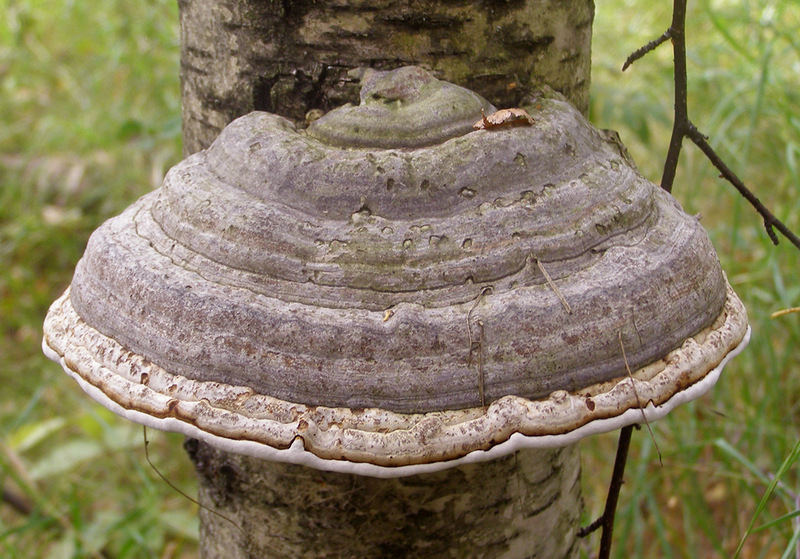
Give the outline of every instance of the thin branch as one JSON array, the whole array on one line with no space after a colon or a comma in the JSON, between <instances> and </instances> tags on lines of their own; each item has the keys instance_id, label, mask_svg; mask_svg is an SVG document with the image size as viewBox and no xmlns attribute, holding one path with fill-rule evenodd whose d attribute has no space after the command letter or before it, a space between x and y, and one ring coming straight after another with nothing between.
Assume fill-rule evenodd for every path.
<instances>
[{"instance_id":1,"label":"thin branch","mask_svg":"<svg viewBox=\"0 0 800 559\"><path fill-rule=\"evenodd\" d=\"M670 28L674 57L674 120L672 133L661 181L661 187L668 192L671 192L676 172L683 139L687 133L688 123L687 88L687 70L685 40L685 22L686 0L674 0L673 7L673 19Z\"/></svg>"},{"instance_id":2,"label":"thin branch","mask_svg":"<svg viewBox=\"0 0 800 559\"><path fill-rule=\"evenodd\" d=\"M659 38L651 41L642 47L633 52L626 60L621 69L623 72L637 60L643 57L650 52L656 49L660 45L666 41L671 37L671 29L667 29Z\"/></svg>"},{"instance_id":3,"label":"thin branch","mask_svg":"<svg viewBox=\"0 0 800 559\"><path fill-rule=\"evenodd\" d=\"M31 514L33 510L33 507L26 497L19 492L8 485L4 485L2 489L2 501L9 505L12 508L22 515L26 516Z\"/></svg>"},{"instance_id":4,"label":"thin branch","mask_svg":"<svg viewBox=\"0 0 800 559\"><path fill-rule=\"evenodd\" d=\"M603 514L596 520L589 525L579 530L577 535L582 538L602 527L602 533L598 559L608 559L610 555L614 521L620 491L624 481L624 473L632 432L634 425L629 425L621 429L613 470Z\"/></svg>"},{"instance_id":5,"label":"thin branch","mask_svg":"<svg viewBox=\"0 0 800 559\"><path fill-rule=\"evenodd\" d=\"M603 517L602 515L588 525L579 529L576 537L584 538L598 529L603 525Z\"/></svg>"},{"instance_id":6,"label":"thin branch","mask_svg":"<svg viewBox=\"0 0 800 559\"><path fill-rule=\"evenodd\" d=\"M687 104L687 75L685 30L686 0L673 0L673 17L671 26L662 36L642 47L630 55L623 66L623 71L633 62L653 50L668 39L672 40L674 56L674 119L672 133L662 175L661 188L671 193L675 177L683 139L687 137L704 153L709 160L721 173L721 177L729 181L763 218L765 230L772 242L777 245L779 240L775 228L800 250L800 239L767 208L742 182L712 149L705 136L701 134L689 119Z\"/></svg>"},{"instance_id":7,"label":"thin branch","mask_svg":"<svg viewBox=\"0 0 800 559\"><path fill-rule=\"evenodd\" d=\"M778 239L774 229L780 232L796 247L800 250L800 238L795 234L772 213L743 183L737 176L722 160L709 144L705 136L699 132L695 126L690 123L687 135L706 156L709 160L720 172L722 177L729 181L763 218L766 231L773 243L778 245Z\"/></svg>"},{"instance_id":8,"label":"thin branch","mask_svg":"<svg viewBox=\"0 0 800 559\"><path fill-rule=\"evenodd\" d=\"M633 428L633 425L629 425L621 429L611 482L608 493L605 507L603 515L603 528L598 559L608 559L610 555L615 513L619 495L622 485L624 481L623 477Z\"/></svg>"}]
</instances>

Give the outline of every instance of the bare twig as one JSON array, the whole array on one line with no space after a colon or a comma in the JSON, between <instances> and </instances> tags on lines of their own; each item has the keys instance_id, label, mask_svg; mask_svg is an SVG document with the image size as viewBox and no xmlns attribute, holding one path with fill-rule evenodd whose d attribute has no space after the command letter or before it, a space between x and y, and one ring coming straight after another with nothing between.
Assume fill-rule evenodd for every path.
<instances>
[{"instance_id":1,"label":"bare twig","mask_svg":"<svg viewBox=\"0 0 800 559\"><path fill-rule=\"evenodd\" d=\"M2 489L2 501L4 502L19 513L25 516L30 515L33 510L33 507L26 497L16 490L8 485L4 485Z\"/></svg>"},{"instance_id":2,"label":"bare twig","mask_svg":"<svg viewBox=\"0 0 800 559\"><path fill-rule=\"evenodd\" d=\"M642 47L633 52L626 60L621 69L623 72L636 61L652 51L671 37L671 29L667 29L659 38L651 41Z\"/></svg>"},{"instance_id":3,"label":"bare twig","mask_svg":"<svg viewBox=\"0 0 800 559\"><path fill-rule=\"evenodd\" d=\"M598 559L608 559L610 556L614 522L615 513L619 495L624 479L623 479L633 427L633 425L629 425L621 429L611 482L610 484L603 516L603 528Z\"/></svg>"},{"instance_id":4,"label":"bare twig","mask_svg":"<svg viewBox=\"0 0 800 559\"><path fill-rule=\"evenodd\" d=\"M749 201L759 214L763 217L765 230L774 244L778 245L778 238L774 229L779 231L795 246L800 250L800 238L790 230L767 208L763 204L742 182L727 166L708 143L706 137L699 132L690 121L687 135L707 157L720 172L722 177L728 180L740 193L743 197Z\"/></svg>"},{"instance_id":5,"label":"bare twig","mask_svg":"<svg viewBox=\"0 0 800 559\"><path fill-rule=\"evenodd\" d=\"M674 61L674 120L672 133L662 176L661 185L667 192L671 192L675 176L683 138L686 134L688 126L687 87L687 73L685 43L685 24L686 0L674 0L673 7L673 17L670 29L670 37L673 45Z\"/></svg>"},{"instance_id":6,"label":"bare twig","mask_svg":"<svg viewBox=\"0 0 800 559\"><path fill-rule=\"evenodd\" d=\"M623 71L632 63L657 47L668 39L672 41L674 56L674 116L673 129L661 179L661 185L664 190L671 192L675 177L683 139L688 138L704 153L709 160L721 173L721 177L729 181L763 218L765 230L773 243L778 245L778 238L775 229L785 236L794 246L800 249L800 238L784 224L750 191L713 150L704 135L700 133L689 118L687 104L687 77L685 28L686 0L673 0L673 19L670 27L662 36L639 49L630 55L623 66Z\"/></svg>"},{"instance_id":7,"label":"bare twig","mask_svg":"<svg viewBox=\"0 0 800 559\"><path fill-rule=\"evenodd\" d=\"M602 515L596 519L588 525L580 528L577 534L577 537L582 538L586 537L600 528L603 524L604 517Z\"/></svg>"},{"instance_id":8,"label":"bare twig","mask_svg":"<svg viewBox=\"0 0 800 559\"><path fill-rule=\"evenodd\" d=\"M596 520L589 525L579 530L578 537L584 537L602 527L602 533L598 559L608 559L610 555L615 514L620 491L624 480L624 473L632 432L634 425L629 425L621 429L613 470L603 514Z\"/></svg>"}]
</instances>

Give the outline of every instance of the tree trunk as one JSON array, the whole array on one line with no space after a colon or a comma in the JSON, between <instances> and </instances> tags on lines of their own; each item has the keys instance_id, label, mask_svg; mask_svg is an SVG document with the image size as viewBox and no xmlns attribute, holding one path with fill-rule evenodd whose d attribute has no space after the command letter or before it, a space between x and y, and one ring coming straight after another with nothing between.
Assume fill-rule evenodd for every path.
<instances>
[{"instance_id":1,"label":"tree trunk","mask_svg":"<svg viewBox=\"0 0 800 559\"><path fill-rule=\"evenodd\" d=\"M181 15L181 63L184 153L188 155L207 147L229 121L252 110L267 110L302 123L311 109L327 110L358 99L359 84L347 76L348 69L363 66L387 70L411 63L429 68L439 77L477 91L498 107L517 106L530 87L543 83L559 91L585 113L588 106L592 0L462 0L458 2L338 0L317 3L312 0L179 0ZM431 474L388 480L325 472L226 453L189 438L186 447L200 477L199 502L227 517L201 510L201 556L206 558L317 557L544 557L577 557L576 532L580 515L579 460L576 446L553 450L528 450L491 462L469 465Z\"/></svg>"},{"instance_id":2,"label":"tree trunk","mask_svg":"<svg viewBox=\"0 0 800 559\"><path fill-rule=\"evenodd\" d=\"M584 113L588 109L591 27L594 11L592 0L463 0L456 2L377 0L337 0L321 2L302 0L179 0L181 24L181 63L184 151L186 155L207 147L230 120L254 110L265 110L302 122L309 109L327 110L358 99L359 85L347 77L348 70L361 65L383 70L411 64L426 67L440 78L473 89L499 107L517 106L529 86L544 83L561 92Z\"/></svg>"},{"instance_id":3,"label":"tree trunk","mask_svg":"<svg viewBox=\"0 0 800 559\"><path fill-rule=\"evenodd\" d=\"M525 450L488 463L466 465L441 472L387 480L319 471L298 465L267 463L251 457L229 454L190 438L185 445L201 479L199 501L230 520L205 510L200 510L202 557L219 559L288 558L455 558L516 558L527 557L562 558L578 556L576 536L581 512L579 458L576 444L562 449Z\"/></svg>"}]
</instances>

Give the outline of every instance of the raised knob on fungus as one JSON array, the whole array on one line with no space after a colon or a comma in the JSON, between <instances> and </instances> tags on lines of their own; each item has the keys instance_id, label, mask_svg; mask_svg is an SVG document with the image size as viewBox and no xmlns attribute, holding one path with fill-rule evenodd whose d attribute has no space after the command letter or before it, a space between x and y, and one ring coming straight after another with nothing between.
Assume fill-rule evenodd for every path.
<instances>
[{"instance_id":1,"label":"raised knob on fungus","mask_svg":"<svg viewBox=\"0 0 800 559\"><path fill-rule=\"evenodd\" d=\"M557 95L543 95L529 110L531 122L473 130L473 124L494 113L494 107L473 92L436 79L417 67L387 72L365 72L360 105L336 108L303 130L280 116L255 111L231 123L209 149L191 156L171 169L161 186L95 231L68 290L53 304L45 322L44 350L96 400L125 417L152 427L185 433L228 451L331 470L378 476L406 475L499 456L522 447L565 445L585 435L661 416L680 403L703 393L715 382L725 362L746 343L749 332L744 308L728 284L704 229L665 192L642 177L608 139Z\"/></svg>"}]
</instances>

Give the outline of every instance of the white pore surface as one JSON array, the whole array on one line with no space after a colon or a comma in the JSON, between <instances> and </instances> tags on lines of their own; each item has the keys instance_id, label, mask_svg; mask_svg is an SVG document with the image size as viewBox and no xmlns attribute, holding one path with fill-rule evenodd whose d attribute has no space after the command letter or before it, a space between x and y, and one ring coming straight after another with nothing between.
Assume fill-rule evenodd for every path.
<instances>
[{"instance_id":1,"label":"white pore surface","mask_svg":"<svg viewBox=\"0 0 800 559\"><path fill-rule=\"evenodd\" d=\"M745 336L739 344L723 358L720 364L699 381L673 396L661 405L656 406L650 403L644 408L629 409L617 417L594 420L567 433L555 435L527 436L516 432L507 440L487 450L478 450L456 459L425 464L394 466L381 466L375 464L323 459L305 450L302 439L298 436L288 449L276 449L267 445L251 441L229 439L211 434L176 418L157 418L141 412L124 408L112 400L96 387L88 383L65 364L64 359L43 341L43 352L51 359L61 364L63 369L75 380L88 395L111 411L130 420L156 429L176 432L201 440L224 451L256 457L261 459L302 465L322 470L384 478L401 477L438 471L461 465L495 459L525 448L552 448L570 445L589 435L611 431L636 423L650 422L662 418L677 406L700 397L715 384L728 361L740 353L750 340L751 330L748 325Z\"/></svg>"}]
</instances>

